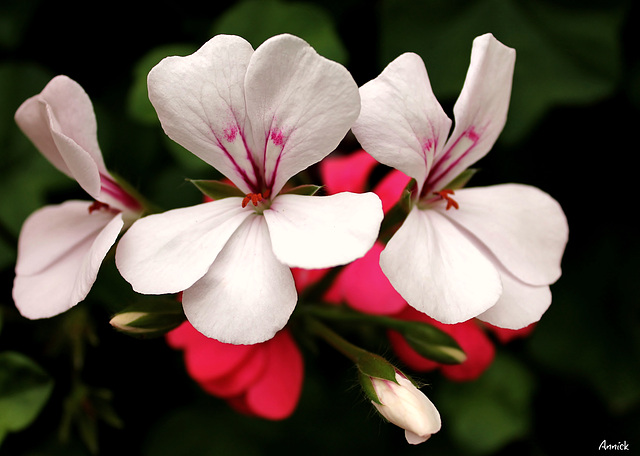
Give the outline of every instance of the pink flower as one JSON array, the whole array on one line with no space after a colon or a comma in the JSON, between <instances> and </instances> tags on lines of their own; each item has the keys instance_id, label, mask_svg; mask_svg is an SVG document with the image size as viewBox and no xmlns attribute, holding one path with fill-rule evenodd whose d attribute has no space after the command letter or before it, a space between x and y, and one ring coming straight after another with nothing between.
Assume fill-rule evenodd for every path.
<instances>
[{"instance_id":1,"label":"pink flower","mask_svg":"<svg viewBox=\"0 0 640 456\"><path fill-rule=\"evenodd\" d=\"M443 323L459 323L475 317L500 327L518 329L539 320L551 303L550 285L561 276L561 260L568 237L567 221L559 204L540 189L525 185L507 184L480 188L458 189L455 179L490 150L506 122L516 52L488 34L475 38L468 73L460 96L453 110L456 122L453 132L449 137L451 122L433 95L424 64L419 56L411 53L403 54L386 67L380 76L361 87L362 111L352 130L364 149L380 162L403 172L417 181L411 209L403 224L389 241L380 256L380 266L392 285L412 307Z\"/></svg>"},{"instance_id":2,"label":"pink flower","mask_svg":"<svg viewBox=\"0 0 640 456\"><path fill-rule=\"evenodd\" d=\"M288 34L270 38L254 51L248 42L238 37L219 34L190 56L166 58L149 73L149 94L165 132L174 140L221 172L246 196L231 197L149 216L137 221L120 240L115 261L120 272L136 291L145 294L163 294L183 291L183 308L188 319L201 333L226 343L249 344L266 341L285 326L297 302L297 295L290 267L322 268L345 264L364 255L375 242L382 216L379 198L373 194L342 193L325 197L281 193L286 182L294 175L328 155L340 142L357 116L360 108L357 86L345 68L320 56L304 41Z\"/></svg>"},{"instance_id":3,"label":"pink flower","mask_svg":"<svg viewBox=\"0 0 640 456\"><path fill-rule=\"evenodd\" d=\"M47 206L35 212L27 218L20 233L13 296L16 306L23 316L33 319L50 317L68 310L86 297L96 278L101 263L124 227L128 226L140 215L141 205L118 185L106 169L97 140L97 126L92 104L84 90L74 81L65 76L57 76L48 83L41 93L25 101L16 112L15 119L18 125L45 157L59 170L75 180L95 201L68 201L62 204Z\"/></svg>"},{"instance_id":4,"label":"pink flower","mask_svg":"<svg viewBox=\"0 0 640 456\"><path fill-rule=\"evenodd\" d=\"M285 419L292 414L296 407L300 396L303 382L303 358L291 335L287 329L280 331L271 339L262 343L251 345L237 345L227 344L208 338L199 332L187 321L167 334L166 339L170 346L184 351L184 358L188 374L208 393L227 400L230 405L241 412L273 420Z\"/></svg>"}]
</instances>

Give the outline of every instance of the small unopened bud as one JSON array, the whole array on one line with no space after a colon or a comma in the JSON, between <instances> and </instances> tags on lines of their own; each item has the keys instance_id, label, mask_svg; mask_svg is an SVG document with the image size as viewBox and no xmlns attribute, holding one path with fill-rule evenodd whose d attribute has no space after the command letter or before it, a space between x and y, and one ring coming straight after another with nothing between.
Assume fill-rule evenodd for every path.
<instances>
[{"instance_id":1,"label":"small unopened bud","mask_svg":"<svg viewBox=\"0 0 640 456\"><path fill-rule=\"evenodd\" d=\"M407 441L411 444L418 444L424 442L433 434L439 431L441 427L441 419L438 411L431 401L407 378L403 374L396 370L395 381L373 377L368 378L378 400L371 401L381 415L390 422L404 429Z\"/></svg>"},{"instance_id":2,"label":"small unopened bud","mask_svg":"<svg viewBox=\"0 0 640 456\"><path fill-rule=\"evenodd\" d=\"M170 302L154 302L140 303L129 307L112 317L110 324L118 330L132 336L142 337L147 338L160 336L180 325L185 320L181 305L176 301Z\"/></svg>"}]
</instances>

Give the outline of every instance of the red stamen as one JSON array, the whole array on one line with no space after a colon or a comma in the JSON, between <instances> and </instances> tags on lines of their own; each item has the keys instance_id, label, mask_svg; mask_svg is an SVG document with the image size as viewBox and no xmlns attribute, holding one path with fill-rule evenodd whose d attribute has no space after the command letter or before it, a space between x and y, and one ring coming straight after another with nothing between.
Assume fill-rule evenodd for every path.
<instances>
[{"instance_id":1,"label":"red stamen","mask_svg":"<svg viewBox=\"0 0 640 456\"><path fill-rule=\"evenodd\" d=\"M459 209L459 204L449 195L453 195L455 194L453 190L447 189L445 189L440 191L434 192L434 193L441 197L443 199L447 201L446 211L453 207L456 209Z\"/></svg>"},{"instance_id":2,"label":"red stamen","mask_svg":"<svg viewBox=\"0 0 640 456\"><path fill-rule=\"evenodd\" d=\"M251 203L255 206L264 199L262 194L260 193L250 193L245 196L245 197L242 202L242 207L245 208L251 200ZM265 194L267 193L266 191Z\"/></svg>"},{"instance_id":3,"label":"red stamen","mask_svg":"<svg viewBox=\"0 0 640 456\"><path fill-rule=\"evenodd\" d=\"M110 207L108 204L97 201L95 201L89 206L88 210L90 214L97 210L105 209L109 211Z\"/></svg>"}]
</instances>

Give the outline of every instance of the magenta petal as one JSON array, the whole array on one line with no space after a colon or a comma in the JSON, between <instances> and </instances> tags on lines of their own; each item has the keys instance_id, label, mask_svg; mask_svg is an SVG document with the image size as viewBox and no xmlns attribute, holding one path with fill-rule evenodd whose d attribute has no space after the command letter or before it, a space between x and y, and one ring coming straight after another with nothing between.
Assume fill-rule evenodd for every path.
<instances>
[{"instance_id":1,"label":"magenta petal","mask_svg":"<svg viewBox=\"0 0 640 456\"><path fill-rule=\"evenodd\" d=\"M269 356L267 368L259 382L250 388L245 399L247 407L255 414L273 420L283 419L292 414L297 405L302 388L303 378L303 358L290 333L286 330L278 332L275 337L264 344Z\"/></svg>"},{"instance_id":2,"label":"magenta petal","mask_svg":"<svg viewBox=\"0 0 640 456\"><path fill-rule=\"evenodd\" d=\"M396 170L392 170L383 178L373 190L380 198L382 202L383 210L385 214L400 200L403 192L410 180L410 177L401 172Z\"/></svg>"},{"instance_id":3,"label":"magenta petal","mask_svg":"<svg viewBox=\"0 0 640 456\"><path fill-rule=\"evenodd\" d=\"M373 169L378 163L374 158L363 150L360 150L348 155L344 156L331 155L319 163L320 174L328 194L334 194L346 191L351 192L364 192L367 187L367 181Z\"/></svg>"},{"instance_id":4,"label":"magenta petal","mask_svg":"<svg viewBox=\"0 0 640 456\"><path fill-rule=\"evenodd\" d=\"M243 393L254 384L264 371L268 361L267 349L261 344L257 344L248 357L232 371L221 377L213 380L203 382L200 384L203 389L210 394L220 397L225 398L236 396Z\"/></svg>"},{"instance_id":5,"label":"magenta petal","mask_svg":"<svg viewBox=\"0 0 640 456\"><path fill-rule=\"evenodd\" d=\"M392 314L400 311L407 305L405 301L393 287L380 268L379 263L379 258L384 246L377 241L365 256L346 266L344 270L340 275L336 285L339 289L342 297L352 308L365 313L376 314Z\"/></svg>"},{"instance_id":6,"label":"magenta petal","mask_svg":"<svg viewBox=\"0 0 640 456\"><path fill-rule=\"evenodd\" d=\"M214 339L208 338L189 325L191 334L189 335L182 334L183 342L187 342L184 347L185 353L184 355L186 367L189 374L193 379L201 383L222 377L235 369L243 363L251 354L254 348L249 345L235 345L225 344ZM181 331L185 331L184 327Z\"/></svg>"}]
</instances>

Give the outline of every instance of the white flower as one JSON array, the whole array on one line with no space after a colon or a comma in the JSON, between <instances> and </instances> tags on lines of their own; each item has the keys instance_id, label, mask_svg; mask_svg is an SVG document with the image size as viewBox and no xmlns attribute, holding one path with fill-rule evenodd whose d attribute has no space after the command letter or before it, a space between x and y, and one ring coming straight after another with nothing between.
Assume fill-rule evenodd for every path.
<instances>
[{"instance_id":1,"label":"white flower","mask_svg":"<svg viewBox=\"0 0 640 456\"><path fill-rule=\"evenodd\" d=\"M511 184L451 191L451 182L490 150L506 122L516 52L488 34L474 39L470 65L462 92L453 110L456 123L452 134L448 137L451 123L433 94L424 64L418 55L408 53L396 58L378 77L361 88L362 110L353 130L364 149L379 161L403 172L417 181L411 212L381 254L380 266L392 284L411 306L444 323L452 324L476 317L500 327L516 329L537 321L551 303L549 285L559 279L561 258L568 238L567 222L559 203L535 187Z\"/></svg>"},{"instance_id":2,"label":"white flower","mask_svg":"<svg viewBox=\"0 0 640 456\"><path fill-rule=\"evenodd\" d=\"M16 112L15 119L21 129L47 159L62 172L75 179L95 201L68 201L60 205L47 206L31 214L25 222L20 233L13 296L16 306L23 316L33 319L50 317L68 310L86 297L96 278L100 265L124 226L130 224L140 213L141 205L120 187L106 169L97 140L97 125L91 101L80 85L65 76L57 76L48 83L41 93L25 101Z\"/></svg>"},{"instance_id":3,"label":"white flower","mask_svg":"<svg viewBox=\"0 0 640 456\"><path fill-rule=\"evenodd\" d=\"M409 380L396 371L396 383L392 381L373 377L371 379L375 392L381 404L371 401L377 410L390 422L404 429L407 441L411 444L418 444L424 442L433 434L439 431L441 427L441 419L438 411L431 401Z\"/></svg>"},{"instance_id":4,"label":"white flower","mask_svg":"<svg viewBox=\"0 0 640 456\"><path fill-rule=\"evenodd\" d=\"M183 292L182 300L185 314L194 327L206 335L226 343L251 344L267 340L285 325L296 304L297 297L290 267L321 268L344 264L364 255L376 239L382 217L381 203L375 194L343 193L327 197L279 194L289 178L326 156L337 146L359 114L360 102L357 86L345 68L320 56L304 41L290 35L282 35L269 39L254 51L248 42L239 37L218 35L191 56L166 58L149 73L148 81L150 98L168 136L214 167L234 183L247 197L232 197L146 217L135 223L120 241L116 255L116 263L122 275L139 293L152 294Z\"/></svg>"}]
</instances>

